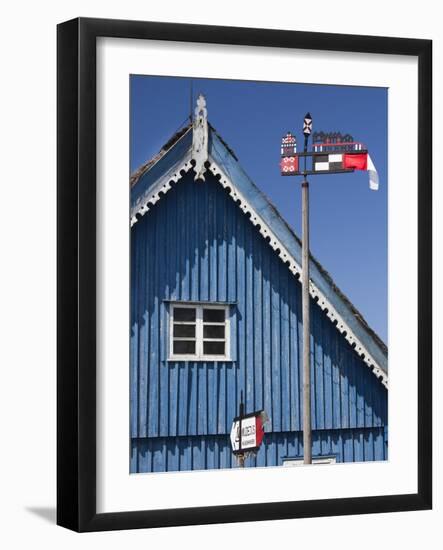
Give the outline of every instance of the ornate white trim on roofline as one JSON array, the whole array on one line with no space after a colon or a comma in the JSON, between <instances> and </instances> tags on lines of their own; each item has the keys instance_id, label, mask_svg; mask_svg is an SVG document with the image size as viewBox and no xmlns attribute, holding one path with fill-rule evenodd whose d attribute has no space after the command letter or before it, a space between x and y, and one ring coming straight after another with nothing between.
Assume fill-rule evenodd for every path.
<instances>
[{"instance_id":1,"label":"ornate white trim on roofline","mask_svg":"<svg viewBox=\"0 0 443 550\"><path fill-rule=\"evenodd\" d=\"M274 251L278 251L279 256L293 274L299 277L301 276L301 267L269 227L267 223L261 218L234 184L213 159L209 157L211 163L209 169L214 176L219 176L219 182L225 188L230 187L229 194L238 205L244 213L250 214L249 218L254 226L260 225L259 230L263 237L267 240ZM332 322L336 322L336 328L342 334L346 333L345 338L363 360L367 366L386 388L388 388L388 375L380 366L349 326L326 297L310 279L310 294ZM143 201L131 217L131 228L138 220L138 216L142 216L165 194L172 188L172 182L176 183L182 178L183 174L188 172L192 167L191 156L187 155L186 161L177 168L170 171L162 177L149 194L148 198Z\"/></svg>"},{"instance_id":2,"label":"ornate white trim on roofline","mask_svg":"<svg viewBox=\"0 0 443 550\"><path fill-rule=\"evenodd\" d=\"M183 163L170 169L167 173L162 176L148 194L143 197L140 201L131 211L131 227L138 221L138 217L143 216L159 199L171 189L173 183L177 183L182 178L183 174L182 172L187 173L193 166L191 162L191 153L188 152Z\"/></svg>"}]
</instances>

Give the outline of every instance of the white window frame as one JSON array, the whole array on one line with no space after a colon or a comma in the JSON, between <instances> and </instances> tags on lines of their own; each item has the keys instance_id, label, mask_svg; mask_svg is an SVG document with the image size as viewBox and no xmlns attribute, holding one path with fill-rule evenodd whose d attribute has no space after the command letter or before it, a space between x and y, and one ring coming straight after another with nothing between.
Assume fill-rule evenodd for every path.
<instances>
[{"instance_id":1,"label":"white window frame","mask_svg":"<svg viewBox=\"0 0 443 550\"><path fill-rule=\"evenodd\" d=\"M215 304L204 302L195 303L191 302L171 302L169 306L169 361L230 361L230 309L229 304ZM196 345L195 350L196 354L174 354L173 349L174 340L182 340L186 341L193 340L193 338L184 337L174 338L173 332L174 324L174 308L181 308L196 309L196 316L195 327L196 325L195 339ZM203 309L223 310L225 313L225 318L224 323L209 322L205 324L225 326L225 335L224 339L212 338L203 338L203 328L205 323L203 321ZM221 355L205 355L203 352L203 341L225 341L225 354ZM192 322L177 322L180 324L195 324Z\"/></svg>"}]
</instances>

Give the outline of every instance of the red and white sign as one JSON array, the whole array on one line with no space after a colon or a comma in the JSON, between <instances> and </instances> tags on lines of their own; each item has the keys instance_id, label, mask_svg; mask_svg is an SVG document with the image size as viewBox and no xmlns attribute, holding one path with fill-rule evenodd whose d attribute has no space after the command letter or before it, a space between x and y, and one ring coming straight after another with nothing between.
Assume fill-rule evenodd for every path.
<instances>
[{"instance_id":1,"label":"red and white sign","mask_svg":"<svg viewBox=\"0 0 443 550\"><path fill-rule=\"evenodd\" d=\"M286 174L292 173L298 171L298 156L289 156L285 157L282 157L280 161L280 166L281 174L285 175Z\"/></svg>"},{"instance_id":2,"label":"red and white sign","mask_svg":"<svg viewBox=\"0 0 443 550\"><path fill-rule=\"evenodd\" d=\"M263 441L264 431L263 424L266 418L264 411L258 411L246 416L241 419L235 419L233 423L230 435L233 452L253 449L259 447ZM240 445L240 423L241 425L241 448Z\"/></svg>"}]
</instances>

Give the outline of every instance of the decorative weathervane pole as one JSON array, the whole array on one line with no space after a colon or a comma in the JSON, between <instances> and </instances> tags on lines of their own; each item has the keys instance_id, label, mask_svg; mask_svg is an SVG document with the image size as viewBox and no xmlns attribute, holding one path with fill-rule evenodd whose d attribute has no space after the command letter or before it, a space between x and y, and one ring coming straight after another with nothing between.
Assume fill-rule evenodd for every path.
<instances>
[{"instance_id":1,"label":"decorative weathervane pole","mask_svg":"<svg viewBox=\"0 0 443 550\"><path fill-rule=\"evenodd\" d=\"M310 314L309 291L309 185L306 172L306 155L304 158L304 168L302 186L302 312L303 334L303 434L304 464L312 464L312 442L311 419L310 362ZM303 131L304 137L304 153L307 154L308 143L309 137L312 131L312 120L311 116L308 112L304 119Z\"/></svg>"},{"instance_id":2,"label":"decorative weathervane pole","mask_svg":"<svg viewBox=\"0 0 443 550\"><path fill-rule=\"evenodd\" d=\"M308 152L308 141L312 131L312 117L308 112L304 119L303 129L304 139L304 153L296 153L296 137L290 131L282 138L280 170L283 176L303 175L302 186L302 309L303 333L303 436L304 464L312 464L311 390L310 347L310 312L309 273L309 184L307 178L308 174L313 175L354 172L354 170L367 170L369 174L369 181L370 189L378 190L378 174L368 152L362 144L354 141L349 134L343 136L337 132L328 133L318 132L313 134L313 151ZM307 168L307 160L311 160L311 168ZM303 158L303 170L300 165Z\"/></svg>"}]
</instances>

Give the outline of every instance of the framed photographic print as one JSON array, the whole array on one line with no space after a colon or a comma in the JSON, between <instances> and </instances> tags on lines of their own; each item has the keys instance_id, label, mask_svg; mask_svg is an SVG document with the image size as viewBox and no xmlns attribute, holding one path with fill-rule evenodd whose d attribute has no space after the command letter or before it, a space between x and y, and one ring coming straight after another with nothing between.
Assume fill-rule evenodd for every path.
<instances>
[{"instance_id":1,"label":"framed photographic print","mask_svg":"<svg viewBox=\"0 0 443 550\"><path fill-rule=\"evenodd\" d=\"M78 18L58 26L58 524L79 531L89 531L428 509L432 506L431 343L431 173L431 41L423 40Z\"/></svg>"}]
</instances>

